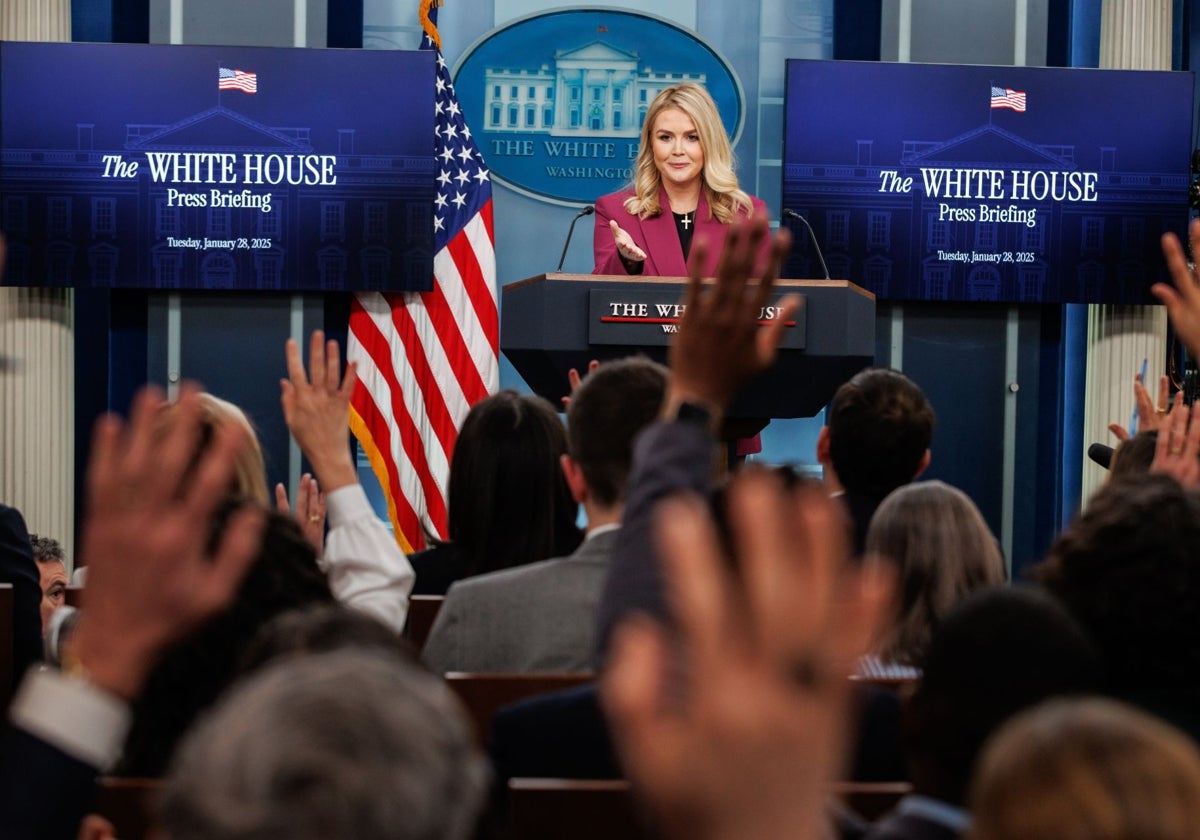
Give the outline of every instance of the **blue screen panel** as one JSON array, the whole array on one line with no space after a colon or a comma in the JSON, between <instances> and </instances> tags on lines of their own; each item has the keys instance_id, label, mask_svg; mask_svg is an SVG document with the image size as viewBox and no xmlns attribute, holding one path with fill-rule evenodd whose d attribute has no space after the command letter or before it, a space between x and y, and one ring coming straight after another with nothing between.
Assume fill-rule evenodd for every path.
<instances>
[{"instance_id":1,"label":"blue screen panel","mask_svg":"<svg viewBox=\"0 0 1200 840\"><path fill-rule=\"evenodd\" d=\"M8 285L272 290L427 290L432 283L434 174L433 139L434 56L424 52L61 43L0 43L0 226L9 242L9 265L3 281Z\"/></svg>"},{"instance_id":2,"label":"blue screen panel","mask_svg":"<svg viewBox=\"0 0 1200 840\"><path fill-rule=\"evenodd\" d=\"M810 220L834 277L852 280L885 300L1148 303L1151 283L1167 278L1158 240L1164 231L1182 232L1187 222L1193 77L1191 73L793 60L787 62L783 205ZM820 277L815 252L801 234L785 271L792 277Z\"/></svg>"}]
</instances>

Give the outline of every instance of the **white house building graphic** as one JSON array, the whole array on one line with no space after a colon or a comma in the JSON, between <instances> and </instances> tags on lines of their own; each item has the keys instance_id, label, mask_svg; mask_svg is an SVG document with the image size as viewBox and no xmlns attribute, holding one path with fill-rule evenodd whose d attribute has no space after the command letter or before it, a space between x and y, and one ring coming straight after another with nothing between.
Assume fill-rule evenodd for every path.
<instances>
[{"instance_id":1,"label":"white house building graphic","mask_svg":"<svg viewBox=\"0 0 1200 840\"><path fill-rule=\"evenodd\" d=\"M485 71L485 129L491 132L539 133L562 137L637 137L649 104L663 88L684 82L706 83L706 74L657 72L650 67L641 68L639 55L597 40L580 47L555 51L553 66L544 64L537 70L488 67Z\"/></svg>"}]
</instances>

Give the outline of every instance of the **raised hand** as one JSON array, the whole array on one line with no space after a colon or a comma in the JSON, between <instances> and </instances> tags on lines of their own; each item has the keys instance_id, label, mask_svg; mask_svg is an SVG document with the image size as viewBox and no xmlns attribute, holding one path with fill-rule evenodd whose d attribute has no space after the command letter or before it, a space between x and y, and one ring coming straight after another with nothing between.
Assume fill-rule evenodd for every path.
<instances>
[{"instance_id":1,"label":"raised hand","mask_svg":"<svg viewBox=\"0 0 1200 840\"><path fill-rule=\"evenodd\" d=\"M293 339L288 339L285 351L289 378L281 380L281 401L286 424L302 450L311 463L325 494L358 481L348 444L349 424L349 402L356 379L356 365L352 362L348 364L343 375L340 371L340 355L337 341L326 341L323 331L315 330L310 340L309 371L305 370L298 345Z\"/></svg>"},{"instance_id":2,"label":"raised hand","mask_svg":"<svg viewBox=\"0 0 1200 840\"><path fill-rule=\"evenodd\" d=\"M684 302L686 306L668 355L672 376L667 403L668 409L676 399L705 401L722 412L738 392L751 378L767 368L773 362L788 319L799 305L799 298L790 295L781 301L782 312L766 327L759 327L759 313L767 303L782 261L791 245L791 236L786 230L780 230L774 239L765 273L759 278L752 275L763 238L769 234L766 217L757 217L747 222L735 222L728 234L712 287L705 287L700 278L708 247L702 239L693 242L689 262L689 279Z\"/></svg>"},{"instance_id":3,"label":"raised hand","mask_svg":"<svg viewBox=\"0 0 1200 840\"><path fill-rule=\"evenodd\" d=\"M1158 282L1151 287L1151 292L1166 305L1169 318L1177 334L1193 356L1200 355L1200 289L1195 269L1190 267L1178 237L1172 233L1165 233L1162 238L1162 247L1173 285ZM1193 256L1200 254L1200 219L1193 219L1189 227L1189 239Z\"/></svg>"},{"instance_id":4,"label":"raised hand","mask_svg":"<svg viewBox=\"0 0 1200 840\"><path fill-rule=\"evenodd\" d=\"M575 367L568 370L568 382L570 390L569 394L561 398L562 405L564 410L569 407L571 397L580 386L582 382L583 378ZM593 359L588 362L587 370L585 375L593 373L600 365L599 360Z\"/></svg>"},{"instance_id":5,"label":"raised hand","mask_svg":"<svg viewBox=\"0 0 1200 840\"><path fill-rule=\"evenodd\" d=\"M752 470L735 477L729 491L729 516L741 579L736 581L707 508L697 498L666 501L657 518L671 602L678 620L678 639L646 618L635 618L618 628L601 692L626 772L668 836L698 840L817 837L827 783L837 778L845 762L849 723L849 673L874 640L891 600L891 582L878 566L850 566L848 528L841 510L820 488L803 487L789 493L775 476Z\"/></svg>"},{"instance_id":6,"label":"raised hand","mask_svg":"<svg viewBox=\"0 0 1200 840\"><path fill-rule=\"evenodd\" d=\"M1180 397L1168 414L1163 424L1159 426L1154 459L1151 465L1151 472L1164 473L1172 476L1186 488L1193 489L1200 486L1200 420L1196 416L1197 412L1190 410Z\"/></svg>"},{"instance_id":7,"label":"raised hand","mask_svg":"<svg viewBox=\"0 0 1200 840\"><path fill-rule=\"evenodd\" d=\"M309 473L303 473L297 492L294 518L309 543L313 547L319 559L323 554L326 517L326 504L324 494L320 492L317 480ZM276 509L286 516L293 516L288 500L286 488L283 483L277 483L275 489Z\"/></svg>"},{"instance_id":8,"label":"raised hand","mask_svg":"<svg viewBox=\"0 0 1200 840\"><path fill-rule=\"evenodd\" d=\"M1158 429L1170 404L1170 380L1166 375L1160 376L1157 401L1152 400L1149 393L1142 380L1141 375L1136 375L1134 381L1134 390L1138 431L1149 431ZM1131 438L1129 430L1117 423L1110 423L1108 428L1121 442Z\"/></svg>"},{"instance_id":9,"label":"raised hand","mask_svg":"<svg viewBox=\"0 0 1200 840\"><path fill-rule=\"evenodd\" d=\"M225 501L239 450L249 444L245 430L233 423L219 425L209 446L197 455L201 437L200 407L195 386L184 384L172 422L163 430L158 420L164 397L158 389L146 387L135 398L128 423L112 415L96 421L86 485L86 510L80 554L88 569L88 584L69 653L83 664L94 684L128 700L138 693L158 655L228 603L257 553L264 520L263 511L247 505L231 515L211 554L208 550L215 511Z\"/></svg>"}]
</instances>

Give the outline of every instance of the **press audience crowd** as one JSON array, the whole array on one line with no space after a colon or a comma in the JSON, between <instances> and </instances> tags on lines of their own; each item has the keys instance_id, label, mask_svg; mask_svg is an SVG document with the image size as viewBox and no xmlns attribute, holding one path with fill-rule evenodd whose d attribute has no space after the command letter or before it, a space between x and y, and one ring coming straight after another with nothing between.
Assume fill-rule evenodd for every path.
<instances>
[{"instance_id":1,"label":"press audience crowd","mask_svg":"<svg viewBox=\"0 0 1200 840\"><path fill-rule=\"evenodd\" d=\"M126 418L103 417L93 433L76 567L87 568L79 606L65 607L69 560L52 537L28 534L19 511L0 505L0 576L13 586L12 643L17 689L0 742L0 839L113 838L113 827L91 812L102 776L159 779L154 820L167 840L390 840L505 836L505 781L522 776L629 779L645 837L696 840L839 837L878 840L1200 839L1200 423L1164 380L1154 396L1138 381L1139 434L1121 430L1110 475L1027 578L1009 581L1000 545L971 499L957 489L921 476L936 455L935 411L916 382L896 370L867 368L837 389L816 447L822 482L785 470L726 462L723 416L740 390L773 362L795 298L780 300L781 317L758 324L790 239L758 217L730 228L711 283L697 276L714 258L702 237L691 243L691 276L666 367L639 357L608 362L571 376L565 421L542 399L503 391L474 406L462 427L449 471L449 539L409 559L370 507L350 454L347 413L357 371L318 330L304 355L293 340L285 346L280 409L309 465L294 497L269 485L252 423L238 407L186 383L172 402L150 386L137 395ZM459 672L584 674L581 686L524 700L498 712L486 752L443 674ZM1168 234L1162 245L1174 284L1154 286L1181 341L1200 356L1200 289L1179 242ZM831 793L838 782L904 782L894 809L871 821ZM445 595L422 650L401 640L413 592ZM1192 250L1200 249L1200 221L1190 231Z\"/></svg>"}]
</instances>

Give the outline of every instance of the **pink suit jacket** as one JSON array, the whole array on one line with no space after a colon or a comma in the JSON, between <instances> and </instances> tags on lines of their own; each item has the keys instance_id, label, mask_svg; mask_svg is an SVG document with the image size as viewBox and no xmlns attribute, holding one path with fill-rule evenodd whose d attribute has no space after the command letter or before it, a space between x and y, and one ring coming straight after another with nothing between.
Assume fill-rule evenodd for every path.
<instances>
[{"instance_id":1,"label":"pink suit jacket","mask_svg":"<svg viewBox=\"0 0 1200 840\"><path fill-rule=\"evenodd\" d=\"M641 276L687 277L687 268L675 223L665 192L661 189L659 200L664 212L642 220L625 210L623 202L634 194L631 189L601 197L596 203L594 242L595 274L627 275L610 229L610 220L616 219L619 225L647 255ZM703 238L709 246L701 276L714 276L728 226L710 215L707 198L702 191L697 209L693 245ZM753 213L766 215L766 204L752 196ZM764 242L763 254L769 253L769 242ZM765 257L760 254L760 265L765 265Z\"/></svg>"}]
</instances>

